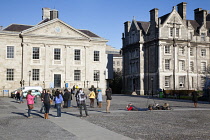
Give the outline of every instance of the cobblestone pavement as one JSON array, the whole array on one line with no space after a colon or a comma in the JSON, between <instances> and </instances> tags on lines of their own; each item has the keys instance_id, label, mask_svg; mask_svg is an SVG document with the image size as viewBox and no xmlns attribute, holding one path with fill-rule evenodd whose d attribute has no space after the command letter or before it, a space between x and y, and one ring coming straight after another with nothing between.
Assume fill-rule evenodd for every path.
<instances>
[{"instance_id":1,"label":"cobblestone pavement","mask_svg":"<svg viewBox=\"0 0 210 140\"><path fill-rule=\"evenodd\" d=\"M105 97L104 99L102 108L88 108L89 113L91 117L84 118L80 118L83 120L125 136L126 136L132 139L157 140L210 140L210 104L206 102L198 102L198 108L194 108L192 101L183 100L150 98L139 96L113 95L113 99L111 102L111 113L105 113ZM28 119L23 115L26 115L27 110L23 111L19 109L20 104L14 103L14 99L10 99L3 97L5 98L0 98L0 140L21 139L27 139L31 137L34 139L78 139L78 137L72 133L53 123L53 121L46 121L42 118L42 114L38 113L37 109L34 113L34 119ZM165 103L169 103L172 109L168 111L161 110L153 111L146 111L148 104L155 104L163 105ZM79 113L77 107L62 109L63 113L74 116L74 117L78 117ZM129 102L138 107L143 111L126 111L125 107ZM55 109L51 109L51 117L53 117L53 112L55 115ZM35 106L38 108L40 107L39 101ZM73 105L75 105L75 101L73 99ZM94 136L97 132L92 132ZM89 104L89 101L86 103Z\"/></svg>"}]
</instances>

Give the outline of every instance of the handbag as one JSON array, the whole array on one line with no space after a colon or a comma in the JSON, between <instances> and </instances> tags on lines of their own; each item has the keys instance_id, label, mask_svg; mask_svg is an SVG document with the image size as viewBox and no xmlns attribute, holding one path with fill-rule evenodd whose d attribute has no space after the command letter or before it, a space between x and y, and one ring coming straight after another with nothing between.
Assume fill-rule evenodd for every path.
<instances>
[{"instance_id":1,"label":"handbag","mask_svg":"<svg viewBox=\"0 0 210 140\"><path fill-rule=\"evenodd\" d=\"M50 100L50 104L54 103L53 102L53 100Z\"/></svg>"},{"instance_id":2,"label":"handbag","mask_svg":"<svg viewBox=\"0 0 210 140\"><path fill-rule=\"evenodd\" d=\"M29 109L33 109L34 108L33 104L28 105L29 107Z\"/></svg>"}]
</instances>

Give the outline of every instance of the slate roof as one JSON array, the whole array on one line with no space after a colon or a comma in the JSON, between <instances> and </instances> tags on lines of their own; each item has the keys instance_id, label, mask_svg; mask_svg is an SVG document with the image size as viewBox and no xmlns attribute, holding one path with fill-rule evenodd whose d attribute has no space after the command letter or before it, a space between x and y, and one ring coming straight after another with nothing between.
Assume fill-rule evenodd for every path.
<instances>
[{"instance_id":1,"label":"slate roof","mask_svg":"<svg viewBox=\"0 0 210 140\"><path fill-rule=\"evenodd\" d=\"M22 31L30 28L34 26L28 25L24 25L16 24L12 24L7 27L3 29L3 31L7 31L20 32Z\"/></svg>"},{"instance_id":2,"label":"slate roof","mask_svg":"<svg viewBox=\"0 0 210 140\"><path fill-rule=\"evenodd\" d=\"M80 31L89 36L89 37L93 37L100 38L99 36L95 34L88 30L83 30L79 29L79 31Z\"/></svg>"},{"instance_id":3,"label":"slate roof","mask_svg":"<svg viewBox=\"0 0 210 140\"><path fill-rule=\"evenodd\" d=\"M190 22L194 29L194 33L195 35L199 35L198 32L198 30L200 26L197 22L198 21L193 20L189 20L187 21L191 21Z\"/></svg>"},{"instance_id":4,"label":"slate roof","mask_svg":"<svg viewBox=\"0 0 210 140\"><path fill-rule=\"evenodd\" d=\"M150 25L150 22L137 21L137 23L140 29L143 30L143 33L146 34Z\"/></svg>"},{"instance_id":5,"label":"slate roof","mask_svg":"<svg viewBox=\"0 0 210 140\"><path fill-rule=\"evenodd\" d=\"M161 21L161 24L163 24L167 18L170 14L170 13L167 14L160 17Z\"/></svg>"}]
</instances>

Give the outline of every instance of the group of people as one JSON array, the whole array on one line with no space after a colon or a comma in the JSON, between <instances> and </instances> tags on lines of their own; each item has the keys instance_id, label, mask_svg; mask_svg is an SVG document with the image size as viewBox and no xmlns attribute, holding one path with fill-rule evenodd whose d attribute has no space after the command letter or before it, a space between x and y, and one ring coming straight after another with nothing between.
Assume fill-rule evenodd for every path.
<instances>
[{"instance_id":1,"label":"group of people","mask_svg":"<svg viewBox=\"0 0 210 140\"><path fill-rule=\"evenodd\" d=\"M53 96L50 92L50 90L43 89L42 93L40 98L41 98L42 105L40 111L41 112L45 111L44 112L44 119L49 119L49 113L51 106L51 105L54 100L55 106L54 106L57 110L57 116L55 117L61 117L61 108L67 108L71 107L72 94L73 96L75 93L75 97L77 104L78 109L79 107L80 113L80 117L83 117L82 112L82 108L84 108L86 116L89 116L88 113L86 105L86 100L89 96L90 102L90 107L93 108L94 106L94 101L96 98L97 104L97 105L100 109L102 106L102 92L100 89L95 92L94 93L94 89L90 88L90 92L87 96L84 92L82 88L77 89L71 89L71 91L70 91L67 89L64 90L64 94L59 90L57 89L54 93L53 91ZM31 113L31 112L34 107L34 102L35 96L33 96L31 90L29 90L27 94L26 98L28 109L28 118L32 118ZM109 113L110 113L109 108L110 108L110 104L112 99L111 94L112 96L112 92L111 88L107 88L106 91L106 103L107 101L106 112ZM63 103L64 101L64 105Z\"/></svg>"}]
</instances>

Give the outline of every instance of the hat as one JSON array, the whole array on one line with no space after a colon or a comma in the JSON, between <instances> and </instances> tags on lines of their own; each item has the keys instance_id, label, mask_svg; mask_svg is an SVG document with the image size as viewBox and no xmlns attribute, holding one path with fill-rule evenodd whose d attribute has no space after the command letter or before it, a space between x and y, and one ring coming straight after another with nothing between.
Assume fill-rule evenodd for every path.
<instances>
[{"instance_id":1,"label":"hat","mask_svg":"<svg viewBox=\"0 0 210 140\"><path fill-rule=\"evenodd\" d=\"M101 92L100 88L98 91L99 92Z\"/></svg>"}]
</instances>

